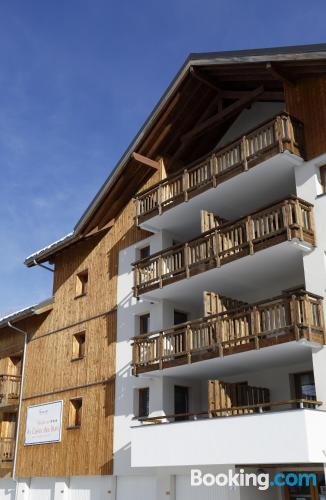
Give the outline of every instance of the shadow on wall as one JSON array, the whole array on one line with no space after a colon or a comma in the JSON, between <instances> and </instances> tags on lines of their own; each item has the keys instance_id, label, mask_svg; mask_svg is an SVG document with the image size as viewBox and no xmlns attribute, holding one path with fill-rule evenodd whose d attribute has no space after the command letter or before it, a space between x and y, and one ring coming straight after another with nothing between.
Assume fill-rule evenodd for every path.
<instances>
[{"instance_id":1,"label":"shadow on wall","mask_svg":"<svg viewBox=\"0 0 326 500\"><path fill-rule=\"evenodd\" d=\"M93 236L89 239L77 243L55 258L55 269L53 287L53 294L55 294L60 288L76 271L94 249L104 236L102 232L101 235Z\"/></svg>"}]
</instances>

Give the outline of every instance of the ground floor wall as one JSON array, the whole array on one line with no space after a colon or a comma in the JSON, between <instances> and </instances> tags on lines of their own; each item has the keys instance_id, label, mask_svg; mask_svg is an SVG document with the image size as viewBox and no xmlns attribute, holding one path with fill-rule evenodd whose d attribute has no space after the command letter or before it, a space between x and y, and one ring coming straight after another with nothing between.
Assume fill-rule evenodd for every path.
<instances>
[{"instance_id":1,"label":"ground floor wall","mask_svg":"<svg viewBox=\"0 0 326 500\"><path fill-rule=\"evenodd\" d=\"M27 479L20 479L17 483L11 479L7 478L0 479L0 500L133 500L264 500L282 500L288 499L284 488L272 487L263 491L254 486L239 487L235 486L209 486L205 485L195 486L191 485L190 470L180 469L174 474L170 471L155 471L145 474L137 474L122 476L84 476L64 478L54 477L35 477ZM223 467L211 468L202 471L204 475L208 472L215 473L228 472L229 468ZM264 469L246 469L246 473L261 473ZM284 470L269 469L270 478L278 471ZM232 473L239 473L240 468L231 468ZM317 500L324 500L325 496L320 495ZM315 469L308 467L306 471ZM316 498L303 496L307 498Z\"/></svg>"}]
</instances>

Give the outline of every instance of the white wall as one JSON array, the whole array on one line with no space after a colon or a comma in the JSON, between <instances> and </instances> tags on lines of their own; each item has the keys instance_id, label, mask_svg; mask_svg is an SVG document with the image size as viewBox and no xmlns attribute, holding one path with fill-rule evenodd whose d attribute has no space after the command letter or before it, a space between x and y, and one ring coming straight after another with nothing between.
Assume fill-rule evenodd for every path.
<instances>
[{"instance_id":1,"label":"white wall","mask_svg":"<svg viewBox=\"0 0 326 500\"><path fill-rule=\"evenodd\" d=\"M325 298L326 282L326 204L326 195L322 195L322 188L320 183L319 170L319 166L326 164L326 153L313 160L304 163L296 168L295 172L298 196L314 205L314 216L317 241L317 245L313 252L304 256L304 268L306 287L308 291L315 293ZM322 349L316 349L312 356L313 360L317 399L325 402L322 409L326 409L326 346ZM326 302L324 299L324 315L326 319Z\"/></svg>"},{"instance_id":2,"label":"white wall","mask_svg":"<svg viewBox=\"0 0 326 500\"><path fill-rule=\"evenodd\" d=\"M277 366L271 369L262 370L257 372L244 373L240 375L228 377L223 377L223 381L230 382L247 381L249 385L259 387L269 388L271 401L282 401L292 399L294 398L292 381L291 378L291 374L300 373L313 370L312 359L310 362L281 366Z\"/></svg>"},{"instance_id":3,"label":"white wall","mask_svg":"<svg viewBox=\"0 0 326 500\"><path fill-rule=\"evenodd\" d=\"M82 477L70 477L66 478L48 477L35 477L25 480L20 480L17 484L17 497L15 497L16 484L13 480L7 479L0 479L0 500L96 500L116 500L116 494L115 490L116 480L113 476L84 476ZM129 500L128 498L123 500Z\"/></svg>"},{"instance_id":4,"label":"white wall","mask_svg":"<svg viewBox=\"0 0 326 500\"><path fill-rule=\"evenodd\" d=\"M320 463L324 460L323 449L326 453L326 436L324 430L326 423L326 412L315 410L300 409L280 412L267 412L261 415L256 414L163 424L149 425L132 428L132 466L137 467L165 467L218 465L239 463L244 464L255 464L300 463L307 464L311 462Z\"/></svg>"},{"instance_id":5,"label":"white wall","mask_svg":"<svg viewBox=\"0 0 326 500\"><path fill-rule=\"evenodd\" d=\"M269 103L257 102L252 104L250 108L243 110L227 132L216 146L219 148L237 139L260 124L276 115L280 112L284 110L284 103Z\"/></svg>"}]
</instances>

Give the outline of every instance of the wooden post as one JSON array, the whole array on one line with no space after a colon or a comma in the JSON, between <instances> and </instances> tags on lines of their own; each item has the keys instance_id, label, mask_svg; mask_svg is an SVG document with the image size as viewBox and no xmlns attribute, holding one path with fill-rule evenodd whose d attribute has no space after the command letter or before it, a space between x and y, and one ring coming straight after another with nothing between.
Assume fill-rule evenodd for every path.
<instances>
[{"instance_id":1,"label":"wooden post","mask_svg":"<svg viewBox=\"0 0 326 500\"><path fill-rule=\"evenodd\" d=\"M134 218L136 226L140 225L139 224L139 216L138 218L139 212L139 202L138 198L133 198L132 201L133 201L134 213Z\"/></svg>"},{"instance_id":2,"label":"wooden post","mask_svg":"<svg viewBox=\"0 0 326 500\"><path fill-rule=\"evenodd\" d=\"M221 266L220 257L220 249L221 237L218 229L215 229L214 234L213 243L213 247L214 257L216 262L216 266L219 267Z\"/></svg>"},{"instance_id":3,"label":"wooden post","mask_svg":"<svg viewBox=\"0 0 326 500\"><path fill-rule=\"evenodd\" d=\"M159 334L158 343L158 353L159 365L159 369L162 370L163 366L164 345L163 333L161 333Z\"/></svg>"},{"instance_id":4,"label":"wooden post","mask_svg":"<svg viewBox=\"0 0 326 500\"><path fill-rule=\"evenodd\" d=\"M215 169L216 163L216 156L214 155L212 155L210 159L211 176L212 176L213 187L216 188L217 186L217 169Z\"/></svg>"},{"instance_id":5,"label":"wooden post","mask_svg":"<svg viewBox=\"0 0 326 500\"><path fill-rule=\"evenodd\" d=\"M160 216L162 213L162 188L161 184L160 184L157 189L157 196L158 210Z\"/></svg>"},{"instance_id":6,"label":"wooden post","mask_svg":"<svg viewBox=\"0 0 326 500\"><path fill-rule=\"evenodd\" d=\"M282 134L282 128L281 117L277 115L274 126L275 134L275 138L278 145L279 151L281 153L285 152L284 151L283 139Z\"/></svg>"},{"instance_id":7,"label":"wooden post","mask_svg":"<svg viewBox=\"0 0 326 500\"><path fill-rule=\"evenodd\" d=\"M291 296L291 301L289 302L290 308L290 312L291 324L292 324L295 335L296 341L300 340L300 331L298 326L297 311L297 297L294 295Z\"/></svg>"},{"instance_id":8,"label":"wooden post","mask_svg":"<svg viewBox=\"0 0 326 500\"><path fill-rule=\"evenodd\" d=\"M241 151L243 163L244 169L246 172L248 169L248 154L247 139L244 135L241 141Z\"/></svg>"},{"instance_id":9,"label":"wooden post","mask_svg":"<svg viewBox=\"0 0 326 500\"><path fill-rule=\"evenodd\" d=\"M137 265L134 270L134 294L137 299L138 295L139 277L139 268Z\"/></svg>"},{"instance_id":10,"label":"wooden post","mask_svg":"<svg viewBox=\"0 0 326 500\"><path fill-rule=\"evenodd\" d=\"M189 179L189 174L187 169L185 169L183 175L182 180L184 195L184 201L186 202L188 201L188 197Z\"/></svg>"},{"instance_id":11,"label":"wooden post","mask_svg":"<svg viewBox=\"0 0 326 500\"><path fill-rule=\"evenodd\" d=\"M296 199L295 202L295 207L296 219L299 226L299 238L302 242L304 240L303 233L303 221L301 208L300 203L298 199Z\"/></svg>"},{"instance_id":12,"label":"wooden post","mask_svg":"<svg viewBox=\"0 0 326 500\"><path fill-rule=\"evenodd\" d=\"M158 273L159 287L162 288L163 286L163 281L162 277L163 273L163 259L161 255L158 258Z\"/></svg>"},{"instance_id":13,"label":"wooden post","mask_svg":"<svg viewBox=\"0 0 326 500\"><path fill-rule=\"evenodd\" d=\"M250 215L246 219L246 236L249 247L250 255L253 255L254 253L254 246L253 241L254 237L253 226L253 221Z\"/></svg>"},{"instance_id":14,"label":"wooden post","mask_svg":"<svg viewBox=\"0 0 326 500\"><path fill-rule=\"evenodd\" d=\"M186 347L188 364L191 364L191 359L192 341L192 330L190 324L187 324L186 331Z\"/></svg>"},{"instance_id":15,"label":"wooden post","mask_svg":"<svg viewBox=\"0 0 326 500\"><path fill-rule=\"evenodd\" d=\"M285 200L282 204L282 208L283 220L284 226L287 232L287 238L290 242L292 239L292 234L290 226L289 209L289 204L287 200Z\"/></svg>"},{"instance_id":16,"label":"wooden post","mask_svg":"<svg viewBox=\"0 0 326 500\"><path fill-rule=\"evenodd\" d=\"M260 339L259 335L260 333L259 322L259 318L257 317L257 313L259 316L259 312L257 306L252 307L251 316L251 324L252 334L254 335L255 339L255 347L256 349L260 349Z\"/></svg>"},{"instance_id":17,"label":"wooden post","mask_svg":"<svg viewBox=\"0 0 326 500\"><path fill-rule=\"evenodd\" d=\"M303 298L303 308L305 319L304 317L304 322L307 324L308 328L308 337L309 341L311 341L312 329L313 320L312 315L312 306L310 302L308 294L306 293Z\"/></svg>"},{"instance_id":18,"label":"wooden post","mask_svg":"<svg viewBox=\"0 0 326 500\"><path fill-rule=\"evenodd\" d=\"M184 246L184 263L186 275L187 280L190 276L189 261L189 246L187 242L186 242Z\"/></svg>"}]
</instances>

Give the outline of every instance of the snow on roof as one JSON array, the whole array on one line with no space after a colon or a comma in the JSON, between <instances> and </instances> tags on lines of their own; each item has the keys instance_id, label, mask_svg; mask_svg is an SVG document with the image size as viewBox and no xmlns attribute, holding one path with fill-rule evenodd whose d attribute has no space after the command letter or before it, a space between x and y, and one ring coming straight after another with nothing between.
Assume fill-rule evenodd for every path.
<instances>
[{"instance_id":1,"label":"snow on roof","mask_svg":"<svg viewBox=\"0 0 326 500\"><path fill-rule=\"evenodd\" d=\"M26 265L34 263L34 260L36 260L46 254L50 251L51 252L64 245L74 238L75 234L74 232L73 232L68 233L68 234L45 247L32 254L25 259L25 263Z\"/></svg>"},{"instance_id":2,"label":"snow on roof","mask_svg":"<svg viewBox=\"0 0 326 500\"><path fill-rule=\"evenodd\" d=\"M0 327L4 326L9 322L10 322L27 317L33 314L39 309L53 302L53 297L52 297L45 300L25 308L18 310L14 312L1 317L0 318Z\"/></svg>"}]
</instances>

